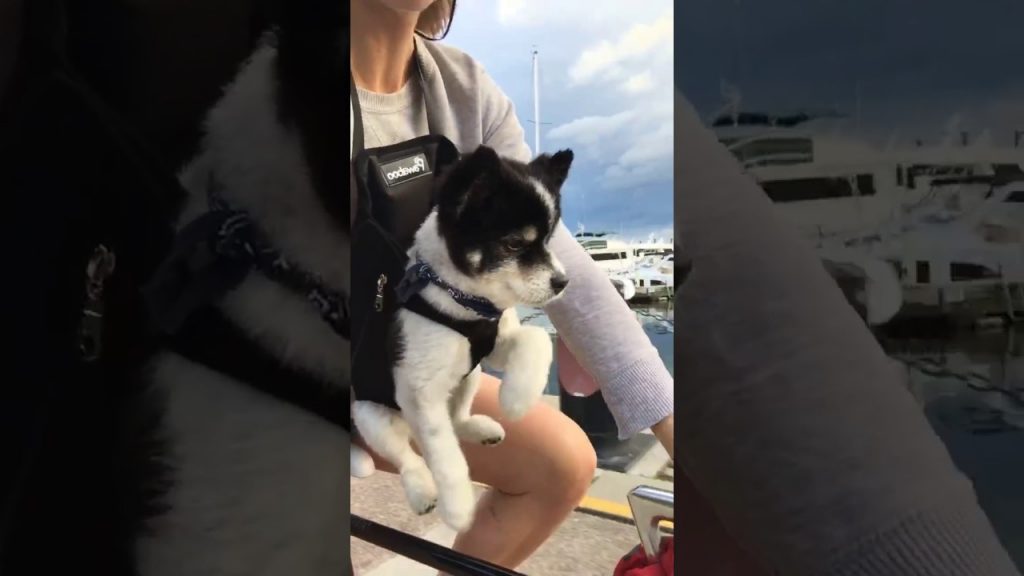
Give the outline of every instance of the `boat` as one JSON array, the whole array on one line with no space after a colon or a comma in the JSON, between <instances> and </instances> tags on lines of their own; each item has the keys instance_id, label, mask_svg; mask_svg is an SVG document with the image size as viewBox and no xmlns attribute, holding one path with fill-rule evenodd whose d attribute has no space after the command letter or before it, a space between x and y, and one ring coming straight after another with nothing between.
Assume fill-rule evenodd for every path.
<instances>
[{"instance_id":1,"label":"boat","mask_svg":"<svg viewBox=\"0 0 1024 576\"><path fill-rule=\"evenodd\" d=\"M1024 231L1024 180L994 187L986 193L983 201L972 206L970 210L952 209L949 201L940 196L908 213L896 230L883 230L859 241L847 239L842 244L855 247L861 255L890 263L901 281L906 316L926 316L938 313L971 322L988 316L1003 315L1018 321L1024 316L1024 245L1020 242Z\"/></svg>"},{"instance_id":2,"label":"boat","mask_svg":"<svg viewBox=\"0 0 1024 576\"><path fill-rule=\"evenodd\" d=\"M593 259L596 265L606 273L613 284L626 301L637 300L655 300L672 297L674 291L674 246L671 242L657 241L652 238L647 241L629 243L604 232L580 232L575 235L577 240Z\"/></svg>"},{"instance_id":3,"label":"boat","mask_svg":"<svg viewBox=\"0 0 1024 576\"><path fill-rule=\"evenodd\" d=\"M647 268L652 267L660 267L663 262L666 258L670 259L674 253L675 246L671 240L667 241L660 239L655 239L653 232L646 241L636 242L630 244L630 249L632 250L638 266Z\"/></svg>"},{"instance_id":4,"label":"boat","mask_svg":"<svg viewBox=\"0 0 1024 576\"><path fill-rule=\"evenodd\" d=\"M670 251L659 258L653 255L648 256L651 260L644 259L632 273L632 277L636 285L636 300L641 301L668 299L674 297L674 254Z\"/></svg>"},{"instance_id":5,"label":"boat","mask_svg":"<svg viewBox=\"0 0 1024 576\"><path fill-rule=\"evenodd\" d=\"M970 317L993 314L1024 315L1024 277L1019 268L1024 248L1024 155L1019 148L996 148L985 135L972 144L963 133L957 143L952 127L945 141L928 147L917 141L913 146L877 148L845 134L834 123L844 115L829 111L781 116L741 111L736 98L725 111L710 121L714 132L775 204L781 217L796 227L810 241L846 294L870 324L882 325L899 314L923 315L956 313Z\"/></svg>"},{"instance_id":6,"label":"boat","mask_svg":"<svg viewBox=\"0 0 1024 576\"><path fill-rule=\"evenodd\" d=\"M586 236L577 235L577 239L586 252L592 257L598 267L610 274L619 274L632 271L637 264L636 252L630 245L623 241L612 237L606 233L586 233Z\"/></svg>"}]
</instances>

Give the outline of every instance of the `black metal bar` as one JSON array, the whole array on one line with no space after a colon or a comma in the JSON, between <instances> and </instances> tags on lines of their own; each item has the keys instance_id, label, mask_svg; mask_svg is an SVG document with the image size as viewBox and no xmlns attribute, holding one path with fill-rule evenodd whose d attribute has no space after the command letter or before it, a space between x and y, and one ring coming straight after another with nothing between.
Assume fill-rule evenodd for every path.
<instances>
[{"instance_id":1,"label":"black metal bar","mask_svg":"<svg viewBox=\"0 0 1024 576\"><path fill-rule=\"evenodd\" d=\"M352 536L411 559L453 576L525 576L525 575L452 550L448 548L360 517L352 514L350 523Z\"/></svg>"}]
</instances>

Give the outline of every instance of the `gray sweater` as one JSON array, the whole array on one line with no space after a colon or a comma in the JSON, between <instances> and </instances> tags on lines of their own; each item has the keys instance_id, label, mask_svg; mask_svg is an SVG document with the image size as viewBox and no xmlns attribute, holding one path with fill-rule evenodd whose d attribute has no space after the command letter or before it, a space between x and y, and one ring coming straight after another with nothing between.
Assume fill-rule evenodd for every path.
<instances>
[{"instance_id":1,"label":"gray sweater","mask_svg":"<svg viewBox=\"0 0 1024 576\"><path fill-rule=\"evenodd\" d=\"M1018 574L977 502L970 481L958 471L891 363L809 247L791 228L778 223L769 200L704 126L689 103L677 95L675 126L676 227L692 270L676 299L680 311L676 344L680 367L678 416L679 460L696 487L711 501L726 527L764 563L786 575L836 575L1005 576Z\"/></svg>"},{"instance_id":2,"label":"gray sweater","mask_svg":"<svg viewBox=\"0 0 1024 576\"><path fill-rule=\"evenodd\" d=\"M571 281L562 298L548 306L546 312L568 348L597 382L618 426L620 437L629 437L672 414L674 409L673 379L634 314L625 304L608 279L564 226L560 225L552 241L552 248L566 269ZM417 39L417 45L427 93L424 100L418 81L410 81L399 93L377 94L359 90L366 147L383 146L428 134L425 104L430 106L430 116L440 131L464 153L484 144L511 158L529 162L532 156L512 103L476 61L455 48Z\"/></svg>"}]
</instances>

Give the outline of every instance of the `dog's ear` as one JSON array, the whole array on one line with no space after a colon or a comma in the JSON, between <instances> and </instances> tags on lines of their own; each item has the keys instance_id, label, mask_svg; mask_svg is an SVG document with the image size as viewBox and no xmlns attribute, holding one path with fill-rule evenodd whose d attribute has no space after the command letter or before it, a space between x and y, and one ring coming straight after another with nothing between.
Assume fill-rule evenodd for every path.
<instances>
[{"instance_id":1,"label":"dog's ear","mask_svg":"<svg viewBox=\"0 0 1024 576\"><path fill-rule=\"evenodd\" d=\"M571 149L565 149L559 151L552 155L547 154L543 154L534 159L530 164L535 173L539 175L545 184L551 192L557 194L567 178L569 171L574 158L574 154Z\"/></svg>"},{"instance_id":2,"label":"dog's ear","mask_svg":"<svg viewBox=\"0 0 1024 576\"><path fill-rule=\"evenodd\" d=\"M499 156L495 150L489 147L481 145L471 154L465 159L465 168L475 177L493 170L499 169L501 161Z\"/></svg>"},{"instance_id":3,"label":"dog's ear","mask_svg":"<svg viewBox=\"0 0 1024 576\"><path fill-rule=\"evenodd\" d=\"M488 146L480 146L469 155L463 156L459 163L452 168L443 186L443 191L440 201L449 208L454 208L454 215L460 215L472 196L474 202L481 201L490 193L491 187L487 185L491 176L501 169L501 160L496 151Z\"/></svg>"}]
</instances>

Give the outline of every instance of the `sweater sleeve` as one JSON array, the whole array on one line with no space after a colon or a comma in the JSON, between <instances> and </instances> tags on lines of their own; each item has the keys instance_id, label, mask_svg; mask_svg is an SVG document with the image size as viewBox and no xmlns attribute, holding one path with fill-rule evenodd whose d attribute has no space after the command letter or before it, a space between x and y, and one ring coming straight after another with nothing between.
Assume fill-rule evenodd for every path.
<instances>
[{"instance_id":1,"label":"sweater sleeve","mask_svg":"<svg viewBox=\"0 0 1024 576\"><path fill-rule=\"evenodd\" d=\"M566 269L570 282L563 296L548 306L546 312L568 348L579 361L581 365L596 381L617 424L620 438L627 438L659 422L674 412L673 378L634 314L625 303L606 276L594 263L564 225L560 223L552 241L552 249ZM492 147L502 154L524 161L530 161L532 154L525 140L524 131L516 116L513 104L485 75L483 85L485 118L494 119L484 124L484 144Z\"/></svg>"},{"instance_id":2,"label":"sweater sleeve","mask_svg":"<svg viewBox=\"0 0 1024 576\"><path fill-rule=\"evenodd\" d=\"M690 104L676 96L676 227L691 271L677 295L677 354L680 367L679 462L732 534L773 572L796 575L1008 576L1019 575L978 503L970 481L958 471L902 380L901 375L845 299L808 244L795 231L776 220L773 205L699 120Z\"/></svg>"}]
</instances>

